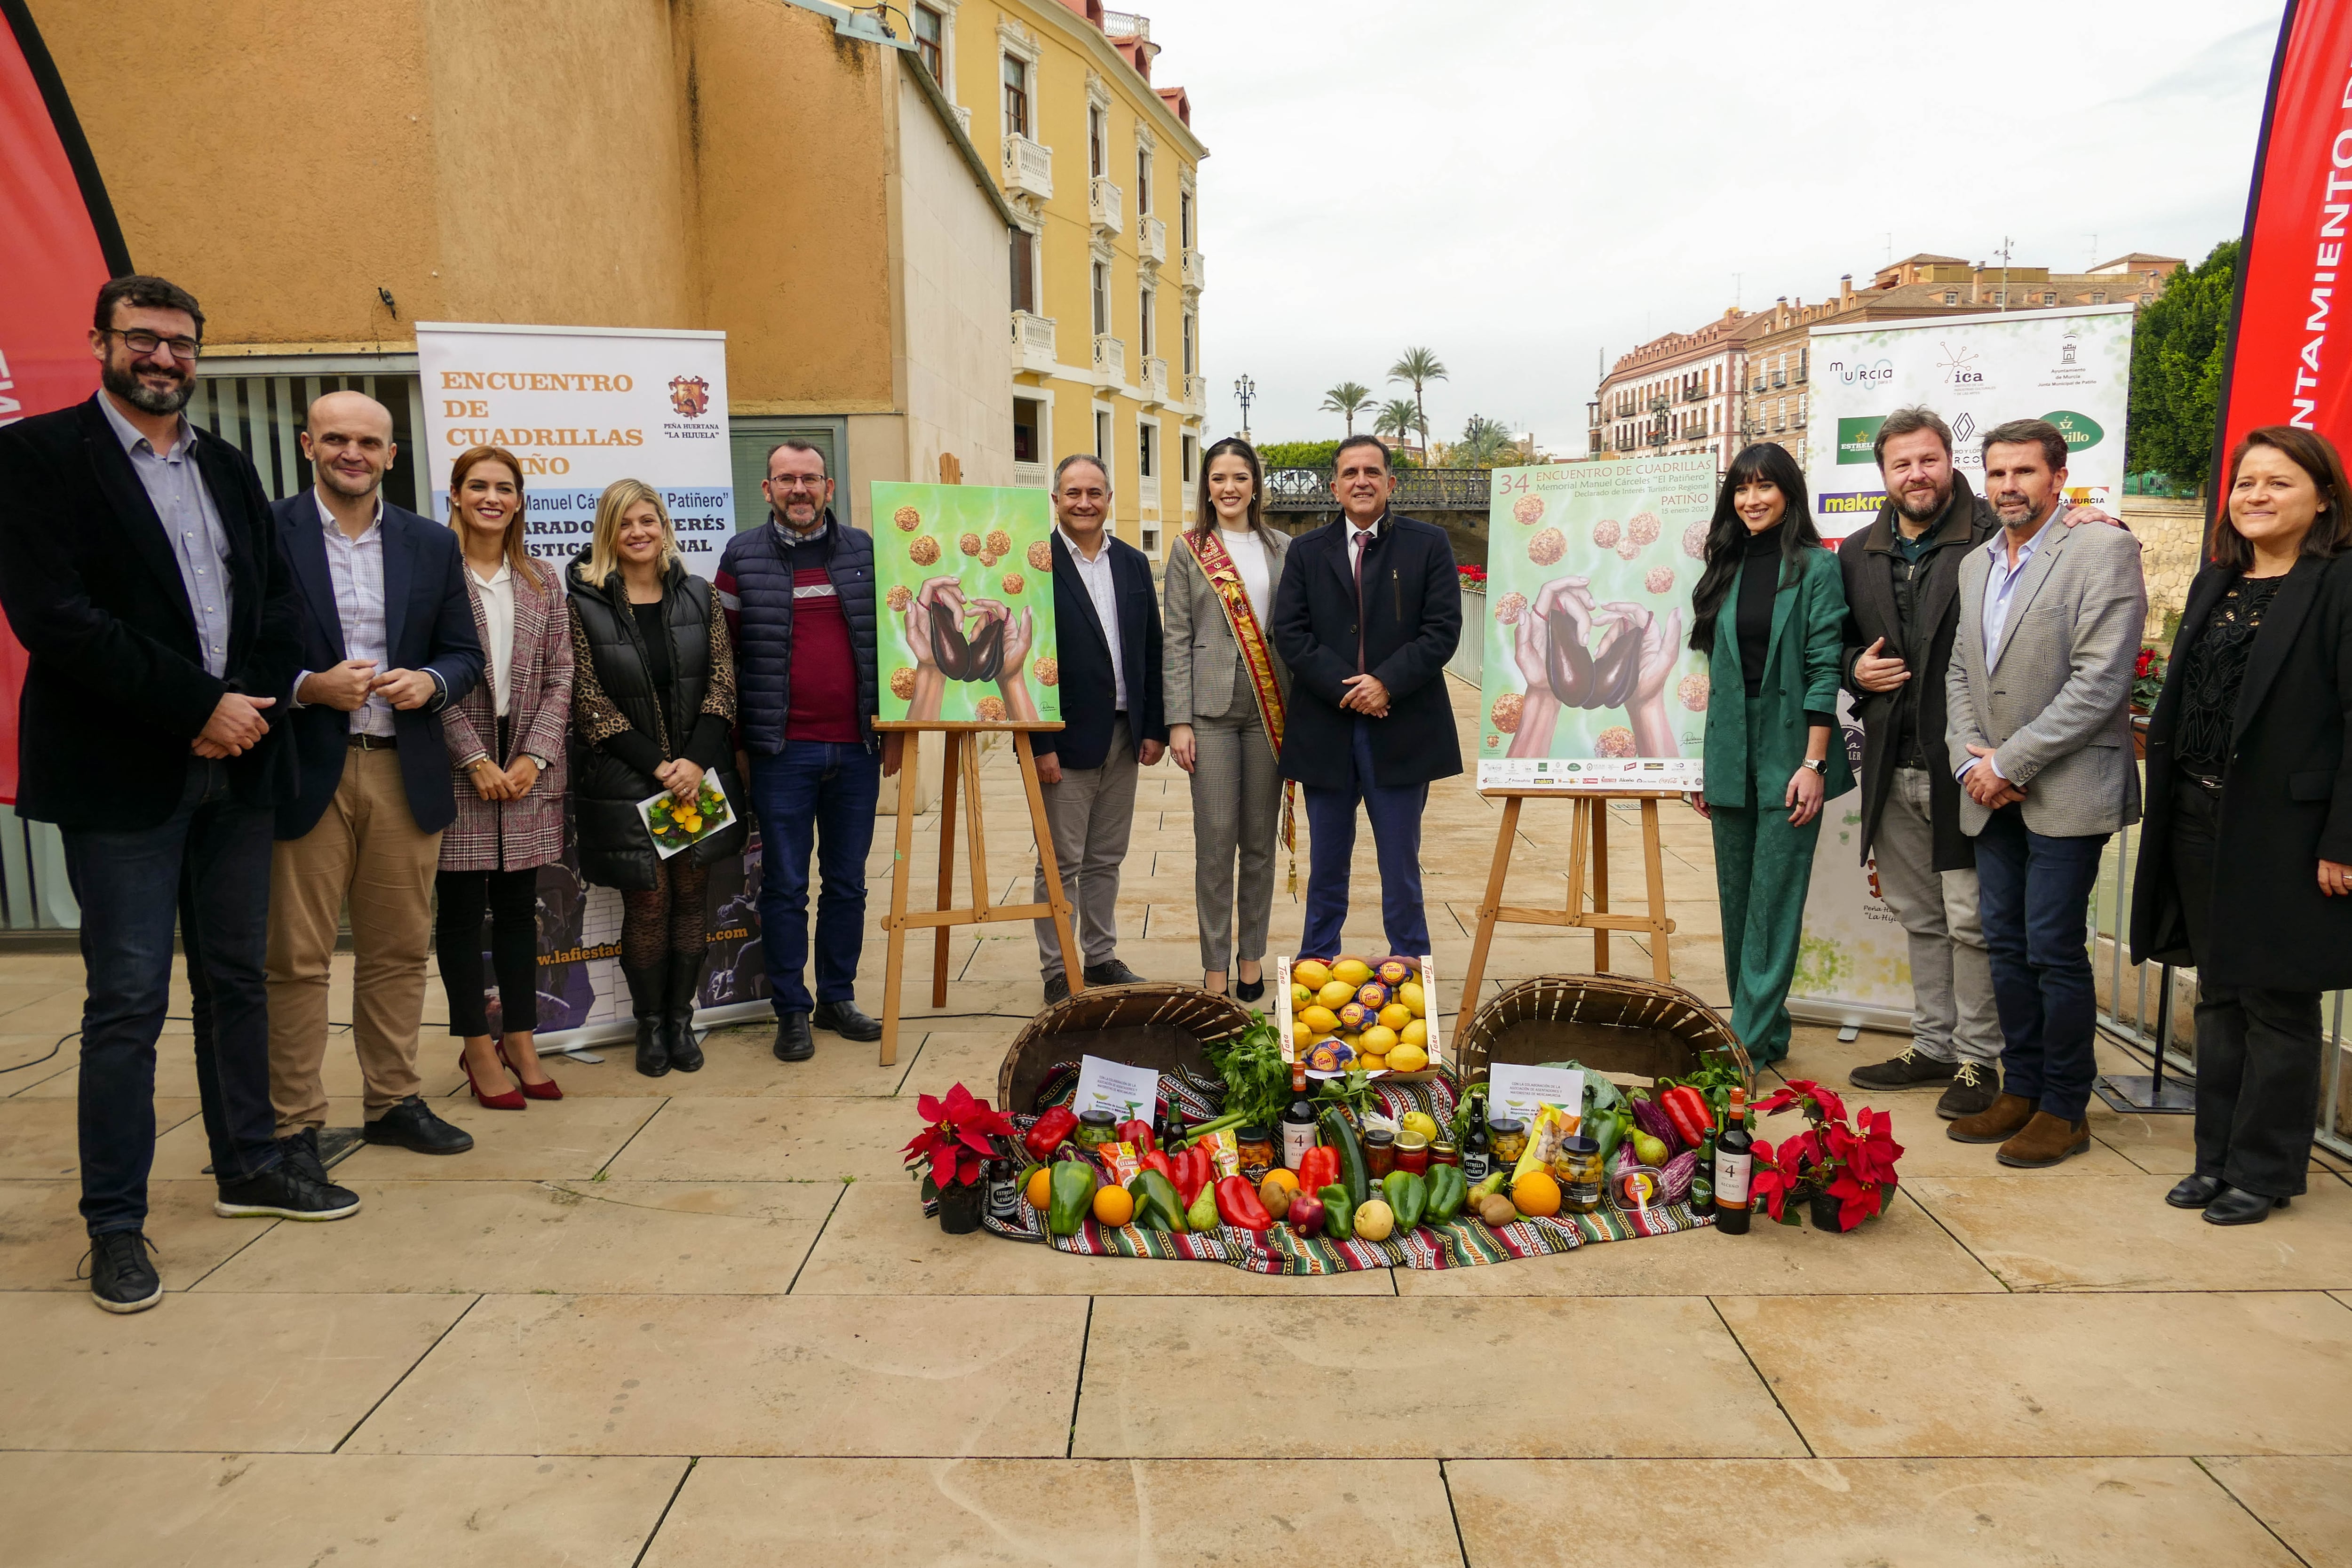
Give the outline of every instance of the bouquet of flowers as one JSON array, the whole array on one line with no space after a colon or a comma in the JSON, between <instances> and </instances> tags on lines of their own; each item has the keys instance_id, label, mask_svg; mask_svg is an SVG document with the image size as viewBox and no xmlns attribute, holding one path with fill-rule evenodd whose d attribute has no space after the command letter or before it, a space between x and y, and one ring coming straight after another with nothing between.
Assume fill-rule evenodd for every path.
<instances>
[{"instance_id":1,"label":"bouquet of flowers","mask_svg":"<svg viewBox=\"0 0 2352 1568\"><path fill-rule=\"evenodd\" d=\"M665 859L730 826L736 818L716 772L707 770L694 796L682 800L674 793L667 790L638 803L638 807L658 855Z\"/></svg>"}]
</instances>

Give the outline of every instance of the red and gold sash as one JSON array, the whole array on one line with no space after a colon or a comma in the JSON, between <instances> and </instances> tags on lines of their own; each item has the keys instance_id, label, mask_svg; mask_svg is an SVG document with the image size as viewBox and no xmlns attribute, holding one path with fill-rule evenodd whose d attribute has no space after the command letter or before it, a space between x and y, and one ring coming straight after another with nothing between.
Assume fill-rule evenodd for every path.
<instances>
[{"instance_id":1,"label":"red and gold sash","mask_svg":"<svg viewBox=\"0 0 2352 1568\"><path fill-rule=\"evenodd\" d=\"M1265 730L1278 760L1283 743L1286 716L1285 701L1265 633L1249 599L1246 584L1213 528L1181 535L1202 573L1217 596L1230 631L1249 674ZM1285 780L1281 826L1282 841L1290 853L1289 893L1297 894L1294 783Z\"/></svg>"}]
</instances>

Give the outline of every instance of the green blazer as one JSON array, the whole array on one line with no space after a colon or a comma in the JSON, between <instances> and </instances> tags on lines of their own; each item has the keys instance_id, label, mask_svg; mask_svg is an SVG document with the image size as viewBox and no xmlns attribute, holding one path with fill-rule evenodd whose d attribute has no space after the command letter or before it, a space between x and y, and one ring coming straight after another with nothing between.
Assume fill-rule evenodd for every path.
<instances>
[{"instance_id":1,"label":"green blazer","mask_svg":"<svg viewBox=\"0 0 2352 1568\"><path fill-rule=\"evenodd\" d=\"M1843 628L1847 611L1838 555L1829 549L1808 549L1798 582L1780 584L1775 594L1766 667L1758 699L1758 749L1749 755L1748 703L1738 634L1734 624L1739 587L1737 579L1721 605L1709 671L1710 691L1704 732L1705 797L1708 805L1736 808L1779 805L1785 784L1805 759L1808 739L1807 711L1837 713ZM1833 731L1827 759L1826 798L1832 801L1854 787L1842 739ZM1765 786L1765 802L1750 802L1748 781L1752 776ZM1776 554L1762 564L1777 574L1783 565Z\"/></svg>"}]
</instances>

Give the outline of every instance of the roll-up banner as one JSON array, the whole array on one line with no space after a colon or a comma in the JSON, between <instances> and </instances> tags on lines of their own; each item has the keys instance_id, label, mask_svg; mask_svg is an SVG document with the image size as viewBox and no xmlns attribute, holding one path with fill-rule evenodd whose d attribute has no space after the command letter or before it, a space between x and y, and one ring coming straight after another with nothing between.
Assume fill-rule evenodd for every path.
<instances>
[{"instance_id":1,"label":"roll-up banner","mask_svg":"<svg viewBox=\"0 0 2352 1568\"><path fill-rule=\"evenodd\" d=\"M0 426L80 401L95 393L100 376L87 339L94 297L107 278L131 270L118 226L68 99L23 0L0 2ZM0 619L0 805L14 805L17 785L17 716L26 655Z\"/></svg>"},{"instance_id":2,"label":"roll-up banner","mask_svg":"<svg viewBox=\"0 0 2352 1568\"><path fill-rule=\"evenodd\" d=\"M453 459L476 445L504 447L523 464L530 552L562 575L593 536L597 496L623 477L640 479L663 494L688 571L709 579L734 527L723 332L419 322L416 331L425 450L420 460L420 492L429 486L436 520L450 520L449 482ZM565 855L539 877L540 1045L555 1049L627 1034L634 1027L618 964L622 910L617 891L584 885L578 873L573 816L567 810ZM711 867L707 913L710 955L698 1001L704 1026L766 1015L768 990L757 917L759 841L756 826L744 856ZM499 1026L495 988L488 996L493 1030Z\"/></svg>"},{"instance_id":3,"label":"roll-up banner","mask_svg":"<svg viewBox=\"0 0 2352 1568\"><path fill-rule=\"evenodd\" d=\"M1809 440L1805 467L1814 521L1831 545L1873 523L1885 496L1873 450L1880 424L1895 408L1924 404L1942 416L1954 433L1954 468L1979 494L1985 432L2013 418L2046 418L2069 441L2067 498L2114 509L2122 492L2134 307L2120 305L2016 310L1816 328L1810 346ZM1876 864L1861 862L1863 791L1858 787L1825 805L1810 885L1798 967L1789 1003L1792 1015L1810 1021L1908 1031L1913 1000L1906 933L1877 891ZM1842 693L1838 715L1849 760L1860 780L1863 731Z\"/></svg>"},{"instance_id":4,"label":"roll-up banner","mask_svg":"<svg viewBox=\"0 0 2352 1568\"><path fill-rule=\"evenodd\" d=\"M2352 436L2352 369L2332 334L2352 307L2352 279L2346 273L2352 214L2352 5L2289 0L2283 18L2238 264L2232 328L2215 451L2215 490L2227 451L2249 428L2286 424L2315 431L2342 447Z\"/></svg>"}]
</instances>

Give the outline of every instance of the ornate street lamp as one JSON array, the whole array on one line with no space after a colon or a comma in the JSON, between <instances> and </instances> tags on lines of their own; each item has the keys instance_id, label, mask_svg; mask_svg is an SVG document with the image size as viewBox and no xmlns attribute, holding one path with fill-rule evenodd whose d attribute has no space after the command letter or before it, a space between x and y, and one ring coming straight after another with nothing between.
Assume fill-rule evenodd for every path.
<instances>
[{"instance_id":1,"label":"ornate street lamp","mask_svg":"<svg viewBox=\"0 0 2352 1568\"><path fill-rule=\"evenodd\" d=\"M1234 395L1241 407L1243 423L1242 433L1244 440L1250 440L1249 412L1255 396L1255 383L1244 374L1234 384Z\"/></svg>"}]
</instances>

